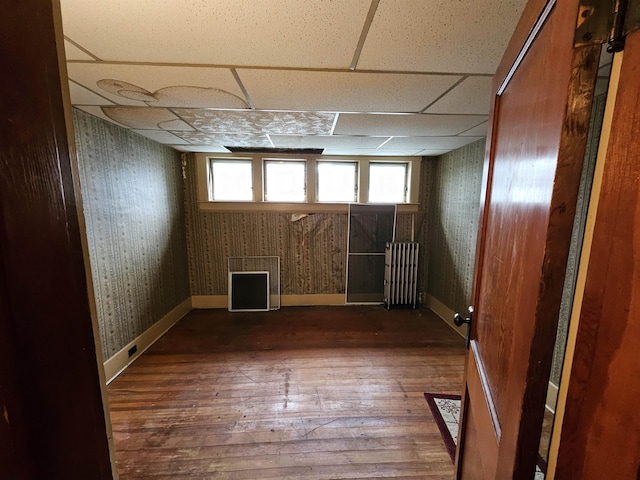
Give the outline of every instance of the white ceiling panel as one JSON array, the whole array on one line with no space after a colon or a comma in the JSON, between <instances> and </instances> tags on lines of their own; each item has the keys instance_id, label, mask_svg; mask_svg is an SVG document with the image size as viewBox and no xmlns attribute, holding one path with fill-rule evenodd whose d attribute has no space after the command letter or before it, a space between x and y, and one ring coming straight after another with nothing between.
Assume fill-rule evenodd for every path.
<instances>
[{"instance_id":1,"label":"white ceiling panel","mask_svg":"<svg viewBox=\"0 0 640 480\"><path fill-rule=\"evenodd\" d=\"M335 114L329 113L305 112L240 111L224 110L175 109L173 111L196 129L206 133L228 133L237 132L257 134L263 134L301 135L310 134L324 135L330 134L335 118Z\"/></svg>"},{"instance_id":2,"label":"white ceiling panel","mask_svg":"<svg viewBox=\"0 0 640 480\"><path fill-rule=\"evenodd\" d=\"M62 0L63 26L68 36L103 60L121 60L143 62L166 62L187 64L347 68L351 62L370 4L370 0L328 1L324 0L281 0L277 1L229 0L204 1L200 0L141 0L137 1L117 0Z\"/></svg>"},{"instance_id":3,"label":"white ceiling panel","mask_svg":"<svg viewBox=\"0 0 640 480\"><path fill-rule=\"evenodd\" d=\"M476 76L467 78L428 108L425 113L469 114L489 115L492 83L492 77L480 77Z\"/></svg>"},{"instance_id":4,"label":"white ceiling panel","mask_svg":"<svg viewBox=\"0 0 640 480\"><path fill-rule=\"evenodd\" d=\"M502 0L488 1L466 0L381 0L362 51L358 65L359 69L406 71L441 72L494 73L527 0Z\"/></svg>"},{"instance_id":5,"label":"white ceiling panel","mask_svg":"<svg viewBox=\"0 0 640 480\"><path fill-rule=\"evenodd\" d=\"M417 156L420 151L415 149L405 150L393 150L371 149L328 148L324 150L323 155L339 155L362 156L389 156L398 157Z\"/></svg>"},{"instance_id":6,"label":"white ceiling panel","mask_svg":"<svg viewBox=\"0 0 640 480\"><path fill-rule=\"evenodd\" d=\"M120 105L167 107L234 108L248 108L245 98L230 69L223 68L186 67L87 63L70 63L68 67L69 77L73 80Z\"/></svg>"},{"instance_id":7,"label":"white ceiling panel","mask_svg":"<svg viewBox=\"0 0 640 480\"><path fill-rule=\"evenodd\" d=\"M172 145L170 146L179 151L186 152L191 152L214 153L228 153L230 151L221 146L213 145L203 145L205 146L191 145L186 146L184 145Z\"/></svg>"},{"instance_id":8,"label":"white ceiling panel","mask_svg":"<svg viewBox=\"0 0 640 480\"><path fill-rule=\"evenodd\" d=\"M486 116L468 115L437 115L417 114L405 115L383 114L340 114L334 133L342 135L410 136L446 136L455 135L477 125L488 118Z\"/></svg>"},{"instance_id":9,"label":"white ceiling panel","mask_svg":"<svg viewBox=\"0 0 640 480\"><path fill-rule=\"evenodd\" d=\"M184 132L172 132L177 136L189 143L197 145L216 145L220 146L247 147L269 148L273 146L265 134L241 133L234 134L232 133L222 133Z\"/></svg>"},{"instance_id":10,"label":"white ceiling panel","mask_svg":"<svg viewBox=\"0 0 640 480\"><path fill-rule=\"evenodd\" d=\"M93 106L79 105L75 107L103 120L107 121L114 124L124 128L128 128L127 126L120 123L105 115L100 106Z\"/></svg>"},{"instance_id":11,"label":"white ceiling panel","mask_svg":"<svg viewBox=\"0 0 640 480\"><path fill-rule=\"evenodd\" d=\"M386 74L347 72L330 72L240 69L238 73L257 109L278 109L355 112L419 112L436 99L459 80L460 76Z\"/></svg>"},{"instance_id":12,"label":"white ceiling panel","mask_svg":"<svg viewBox=\"0 0 640 480\"><path fill-rule=\"evenodd\" d=\"M270 135L271 139L276 148L346 148L350 149L357 148L369 148L374 149L378 147L388 139L388 137L343 136L339 135L313 136Z\"/></svg>"},{"instance_id":13,"label":"white ceiling panel","mask_svg":"<svg viewBox=\"0 0 640 480\"><path fill-rule=\"evenodd\" d=\"M67 61L74 60L80 60L84 61L88 60L91 61L95 61L96 59L79 48L72 43L65 39L64 41L65 55Z\"/></svg>"},{"instance_id":14,"label":"white ceiling panel","mask_svg":"<svg viewBox=\"0 0 640 480\"><path fill-rule=\"evenodd\" d=\"M460 136L472 136L485 137L487 136L488 128L488 122L483 122L483 123L479 125L464 132L460 133Z\"/></svg>"},{"instance_id":15,"label":"white ceiling panel","mask_svg":"<svg viewBox=\"0 0 640 480\"><path fill-rule=\"evenodd\" d=\"M73 105L113 105L115 103L97 94L74 82L69 82L71 101Z\"/></svg>"},{"instance_id":16,"label":"white ceiling panel","mask_svg":"<svg viewBox=\"0 0 640 480\"><path fill-rule=\"evenodd\" d=\"M187 144L187 142L181 139L171 133L166 131L150 130L144 130L134 129L133 131L139 134L159 143L170 145L179 144Z\"/></svg>"},{"instance_id":17,"label":"white ceiling panel","mask_svg":"<svg viewBox=\"0 0 640 480\"><path fill-rule=\"evenodd\" d=\"M168 109L162 108L119 106L111 107L107 106L102 108L103 113L108 117L123 125L133 129L156 130L170 130L191 131L194 129L184 122Z\"/></svg>"},{"instance_id":18,"label":"white ceiling panel","mask_svg":"<svg viewBox=\"0 0 640 480\"><path fill-rule=\"evenodd\" d=\"M458 148L481 138L482 137L394 137L379 149L401 149L405 150L416 149L420 149L438 151L442 150L447 151Z\"/></svg>"}]
</instances>

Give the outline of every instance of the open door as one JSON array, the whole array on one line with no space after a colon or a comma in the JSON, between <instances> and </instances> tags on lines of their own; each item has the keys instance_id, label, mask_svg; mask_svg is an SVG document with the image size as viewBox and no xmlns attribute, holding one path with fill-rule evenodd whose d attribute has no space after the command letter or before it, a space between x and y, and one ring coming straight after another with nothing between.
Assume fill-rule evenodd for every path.
<instances>
[{"instance_id":1,"label":"open door","mask_svg":"<svg viewBox=\"0 0 640 480\"><path fill-rule=\"evenodd\" d=\"M458 479L533 479L566 265L587 135L600 49L600 45L573 47L579 8L578 0L544 2L532 0L527 6L494 80L492 113L485 165L473 295L474 312L471 321L471 342L467 358L457 465Z\"/></svg>"}]
</instances>

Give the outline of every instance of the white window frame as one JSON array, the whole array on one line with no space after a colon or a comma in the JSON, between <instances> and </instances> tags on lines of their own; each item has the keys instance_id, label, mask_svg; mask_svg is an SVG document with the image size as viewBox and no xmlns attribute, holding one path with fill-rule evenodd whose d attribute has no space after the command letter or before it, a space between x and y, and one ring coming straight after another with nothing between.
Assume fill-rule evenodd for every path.
<instances>
[{"instance_id":1,"label":"white window frame","mask_svg":"<svg viewBox=\"0 0 640 480\"><path fill-rule=\"evenodd\" d=\"M369 183L369 164L374 163L404 163L408 165L407 196L408 202L397 205L400 213L418 213L419 201L420 173L422 157L370 157L323 155L292 155L280 154L276 156L268 154L236 154L195 153L196 164L197 188L199 209L203 211L236 212L247 212L251 211L264 212L299 213L348 213L348 203L316 202L317 176L317 161L334 161L357 162L357 203L367 204ZM251 160L253 175L253 202L233 202L211 201L208 182L210 159L231 160ZM306 172L307 201L298 203L264 202L263 161L268 160L305 160L307 165Z\"/></svg>"},{"instance_id":2,"label":"white window frame","mask_svg":"<svg viewBox=\"0 0 640 480\"><path fill-rule=\"evenodd\" d=\"M236 161L245 163L250 161L251 165L253 178L251 186L252 194L252 201L256 200L254 183L255 177L254 170L254 166L251 158L225 158L216 156L207 158L206 164L207 174L207 188L208 200L217 203L221 203L234 202L232 203L245 202L242 200L214 200L213 197L214 194L213 189L213 185L211 181L213 179L212 164L214 162L226 162L228 163Z\"/></svg>"},{"instance_id":3,"label":"white window frame","mask_svg":"<svg viewBox=\"0 0 640 480\"><path fill-rule=\"evenodd\" d=\"M329 159L320 157L316 159L315 166L316 179L315 184L315 189L316 201L321 204L334 203L355 203L359 198L359 192L360 188L359 183L359 174L360 168L358 160L354 159ZM354 181L354 200L351 202L339 202L321 201L318 199L319 185L319 181L318 168L320 163L328 163L337 164L341 163L351 165L355 165L356 169Z\"/></svg>"}]
</instances>

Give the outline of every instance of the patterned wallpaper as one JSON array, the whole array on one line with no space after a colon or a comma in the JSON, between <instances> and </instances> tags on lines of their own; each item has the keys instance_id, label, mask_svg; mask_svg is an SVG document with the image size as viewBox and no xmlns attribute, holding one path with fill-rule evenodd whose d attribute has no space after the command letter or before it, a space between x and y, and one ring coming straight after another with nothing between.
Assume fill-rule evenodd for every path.
<instances>
[{"instance_id":1,"label":"patterned wallpaper","mask_svg":"<svg viewBox=\"0 0 640 480\"><path fill-rule=\"evenodd\" d=\"M89 252L97 306L100 335L104 359L107 360L189 296L187 253L184 220L184 196L179 154L173 150L74 108L74 118L81 179L81 189L87 226Z\"/></svg>"},{"instance_id":2,"label":"patterned wallpaper","mask_svg":"<svg viewBox=\"0 0 640 480\"><path fill-rule=\"evenodd\" d=\"M428 195L428 210L425 215L428 219L427 231L422 233L428 243L428 267L427 292L454 311L465 311L471 299L477 233L479 217L479 206L485 147L485 140L483 139L427 162L431 164L430 168L423 168L432 176L427 182L429 188L423 189Z\"/></svg>"},{"instance_id":3,"label":"patterned wallpaper","mask_svg":"<svg viewBox=\"0 0 640 480\"><path fill-rule=\"evenodd\" d=\"M234 256L274 255L281 257L281 294L336 294L345 293L347 237L347 214L313 214L297 219L290 214L263 212L231 213L199 211L197 202L195 156L186 154L186 218L189 259L190 285L192 295L225 295L227 291L227 257ZM402 215L398 222L401 231L398 235L406 237L411 221Z\"/></svg>"}]
</instances>

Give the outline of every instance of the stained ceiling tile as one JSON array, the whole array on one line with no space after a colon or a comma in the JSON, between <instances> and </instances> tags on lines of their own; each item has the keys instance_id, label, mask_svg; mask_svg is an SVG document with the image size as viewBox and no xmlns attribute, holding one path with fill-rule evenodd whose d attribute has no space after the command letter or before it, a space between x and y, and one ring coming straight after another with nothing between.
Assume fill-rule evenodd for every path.
<instances>
[{"instance_id":1,"label":"stained ceiling tile","mask_svg":"<svg viewBox=\"0 0 640 480\"><path fill-rule=\"evenodd\" d=\"M448 151L455 149L482 138L483 137L395 137L383 145L380 149L403 149L407 150L411 149L440 150Z\"/></svg>"},{"instance_id":2,"label":"stained ceiling tile","mask_svg":"<svg viewBox=\"0 0 640 480\"><path fill-rule=\"evenodd\" d=\"M152 140L162 144L174 145L175 144L187 144L187 142L179 138L171 133L166 131L150 130L146 130L134 129L133 131Z\"/></svg>"},{"instance_id":3,"label":"stained ceiling tile","mask_svg":"<svg viewBox=\"0 0 640 480\"><path fill-rule=\"evenodd\" d=\"M117 106L112 107L106 106L101 109L106 116L126 126L134 129L155 130L183 130L188 131L193 129L169 110L164 108Z\"/></svg>"},{"instance_id":4,"label":"stained ceiling tile","mask_svg":"<svg viewBox=\"0 0 640 480\"><path fill-rule=\"evenodd\" d=\"M128 128L127 126L120 123L109 117L105 115L100 106L93 106L79 105L75 107L92 115L101 119L109 122L124 128Z\"/></svg>"},{"instance_id":5,"label":"stained ceiling tile","mask_svg":"<svg viewBox=\"0 0 640 480\"><path fill-rule=\"evenodd\" d=\"M183 109L174 109L173 111L196 129L206 133L225 133L237 132L259 134L270 134L295 135L314 134L323 135L330 134L336 115L331 113L307 112L237 111L227 110Z\"/></svg>"},{"instance_id":6,"label":"stained ceiling tile","mask_svg":"<svg viewBox=\"0 0 640 480\"><path fill-rule=\"evenodd\" d=\"M169 1L83 0L61 0L63 25L67 35L102 59L141 62L164 62L188 64L348 68L363 27L371 0L328 1L324 0L280 0L276 2L249 0L218 0L214 2L198 0Z\"/></svg>"},{"instance_id":7,"label":"stained ceiling tile","mask_svg":"<svg viewBox=\"0 0 640 480\"><path fill-rule=\"evenodd\" d=\"M471 114L488 115L490 106L492 82L492 77L481 76L473 76L467 78L428 108L425 113L467 114Z\"/></svg>"},{"instance_id":8,"label":"stained ceiling tile","mask_svg":"<svg viewBox=\"0 0 640 480\"><path fill-rule=\"evenodd\" d=\"M245 98L230 69L223 68L186 67L90 63L70 63L68 67L69 77L73 80L120 105L163 107L235 108L248 108Z\"/></svg>"},{"instance_id":9,"label":"stained ceiling tile","mask_svg":"<svg viewBox=\"0 0 640 480\"><path fill-rule=\"evenodd\" d=\"M243 133L214 133L192 132L172 132L177 136L189 143L197 145L216 145L222 147L226 146L241 147L247 147L268 148L272 147L271 143L265 134Z\"/></svg>"},{"instance_id":10,"label":"stained ceiling tile","mask_svg":"<svg viewBox=\"0 0 640 480\"><path fill-rule=\"evenodd\" d=\"M74 82L69 82L71 101L73 105L113 105L115 103L97 94Z\"/></svg>"},{"instance_id":11,"label":"stained ceiling tile","mask_svg":"<svg viewBox=\"0 0 640 480\"><path fill-rule=\"evenodd\" d=\"M436 99L462 77L452 75L417 75L347 72L331 72L239 69L238 73L256 107L260 109L277 109L354 112L419 112Z\"/></svg>"},{"instance_id":12,"label":"stained ceiling tile","mask_svg":"<svg viewBox=\"0 0 640 480\"><path fill-rule=\"evenodd\" d=\"M275 147L280 148L343 148L347 149L360 148L368 148L375 149L387 140L388 137L345 136L337 135L296 136L287 135L270 135L271 139Z\"/></svg>"},{"instance_id":13,"label":"stained ceiling tile","mask_svg":"<svg viewBox=\"0 0 640 480\"><path fill-rule=\"evenodd\" d=\"M494 1L460 0L454 2L449 0L381 0L362 51L357 69L436 72L494 73L527 0L498 0Z\"/></svg>"},{"instance_id":14,"label":"stained ceiling tile","mask_svg":"<svg viewBox=\"0 0 640 480\"><path fill-rule=\"evenodd\" d=\"M416 114L405 115L385 114L340 114L334 133L344 135L411 136L447 136L454 135L473 127L486 120L487 116L469 115L438 115Z\"/></svg>"}]
</instances>

